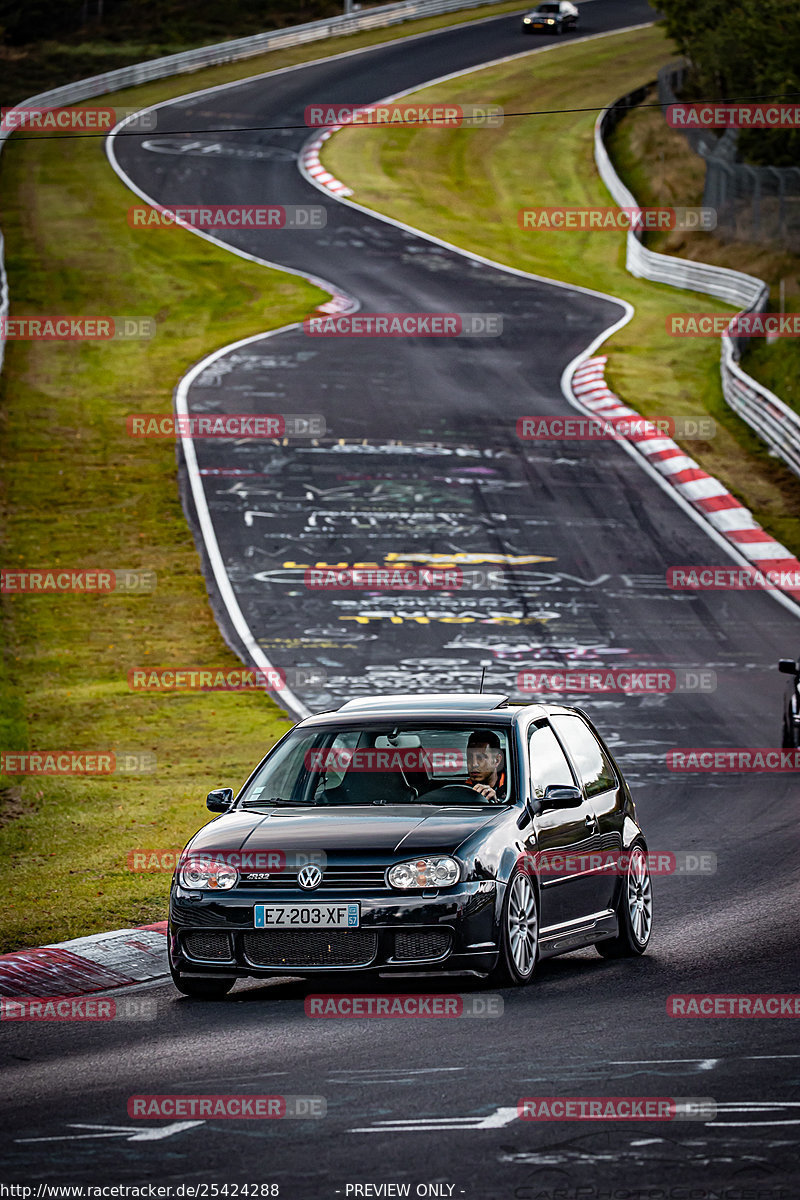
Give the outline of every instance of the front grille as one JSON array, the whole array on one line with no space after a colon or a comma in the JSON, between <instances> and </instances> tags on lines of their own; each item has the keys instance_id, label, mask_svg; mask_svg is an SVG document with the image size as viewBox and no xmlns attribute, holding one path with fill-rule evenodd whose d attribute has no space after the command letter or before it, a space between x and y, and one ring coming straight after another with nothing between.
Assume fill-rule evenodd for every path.
<instances>
[{"instance_id":1,"label":"front grille","mask_svg":"<svg viewBox=\"0 0 800 1200\"><path fill-rule=\"evenodd\" d=\"M232 957L230 939L229 935L224 932L204 930L205 931L191 931L184 935L183 946L186 952L190 957L207 961L230 961Z\"/></svg>"},{"instance_id":2,"label":"front grille","mask_svg":"<svg viewBox=\"0 0 800 1200\"><path fill-rule=\"evenodd\" d=\"M422 931L397 932L395 936L394 951L394 959L406 961L438 958L444 955L450 948L452 937L450 930L426 930Z\"/></svg>"},{"instance_id":3,"label":"front grille","mask_svg":"<svg viewBox=\"0 0 800 1200\"><path fill-rule=\"evenodd\" d=\"M361 966L371 963L377 954L378 937L376 931L360 930L284 930L247 932L242 935L244 954L250 963L257 966L286 967Z\"/></svg>"},{"instance_id":4,"label":"front grille","mask_svg":"<svg viewBox=\"0 0 800 1200\"><path fill-rule=\"evenodd\" d=\"M386 890L384 867L370 866L329 866L325 869L320 887L329 889L346 890L350 892L379 889ZM296 869L270 873L269 879L260 879L248 880L246 872L241 875L241 886L260 888L279 888L303 891L299 887Z\"/></svg>"}]
</instances>

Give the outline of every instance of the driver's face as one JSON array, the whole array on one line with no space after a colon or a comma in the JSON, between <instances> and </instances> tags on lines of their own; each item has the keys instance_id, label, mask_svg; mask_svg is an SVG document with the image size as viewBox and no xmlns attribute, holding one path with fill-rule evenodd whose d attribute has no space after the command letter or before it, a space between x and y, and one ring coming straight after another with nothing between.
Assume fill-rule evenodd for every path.
<instances>
[{"instance_id":1,"label":"driver's face","mask_svg":"<svg viewBox=\"0 0 800 1200\"><path fill-rule=\"evenodd\" d=\"M480 744L467 747L467 764L469 777L471 784L480 783L493 784L499 768L502 756L500 751L495 748L491 748L486 744Z\"/></svg>"}]
</instances>

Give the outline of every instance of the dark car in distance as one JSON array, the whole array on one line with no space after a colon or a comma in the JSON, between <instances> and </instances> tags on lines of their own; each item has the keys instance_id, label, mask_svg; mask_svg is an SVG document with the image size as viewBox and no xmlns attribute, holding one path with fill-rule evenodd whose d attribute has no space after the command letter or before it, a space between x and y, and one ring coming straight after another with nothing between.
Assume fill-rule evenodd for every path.
<instances>
[{"instance_id":1,"label":"dark car in distance","mask_svg":"<svg viewBox=\"0 0 800 1200\"><path fill-rule=\"evenodd\" d=\"M780 659L778 665L779 672L792 676L792 683L786 687L784 698L781 744L783 748L800 748L800 662L796 660Z\"/></svg>"},{"instance_id":2,"label":"dark car in distance","mask_svg":"<svg viewBox=\"0 0 800 1200\"><path fill-rule=\"evenodd\" d=\"M387 696L348 701L340 709L305 718L282 738L256 768L236 798L228 787L211 792L206 805L218 815L188 842L172 880L169 916L169 962L175 986L190 997L222 997L238 978L350 973L376 974L469 973L509 986L528 983L539 960L593 944L604 958L642 955L650 938L653 908L646 841L626 782L602 738L582 711L565 705L511 704L499 694L427 694Z\"/></svg>"},{"instance_id":3,"label":"dark car in distance","mask_svg":"<svg viewBox=\"0 0 800 1200\"><path fill-rule=\"evenodd\" d=\"M577 29L579 18L579 12L575 4L568 0L550 0L542 3L535 9L525 14L522 19L522 32L531 34L535 33L562 34L571 29Z\"/></svg>"}]
</instances>

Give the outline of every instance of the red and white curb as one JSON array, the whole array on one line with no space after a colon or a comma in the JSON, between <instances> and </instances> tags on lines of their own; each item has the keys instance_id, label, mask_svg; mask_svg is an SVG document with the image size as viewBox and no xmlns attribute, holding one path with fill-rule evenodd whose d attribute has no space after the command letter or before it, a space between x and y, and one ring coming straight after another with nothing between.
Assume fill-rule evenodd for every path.
<instances>
[{"instance_id":1,"label":"red and white curb","mask_svg":"<svg viewBox=\"0 0 800 1200\"><path fill-rule=\"evenodd\" d=\"M604 376L607 355L587 359L576 368L571 379L572 391L583 407L610 424L629 424L632 418L639 418L638 426L626 438L685 500L689 501L708 523L760 572L800 573L800 561L785 547L773 539L756 521L750 512L715 478L709 475L672 440L626 405L607 386ZM800 590L782 589L795 599L800 598Z\"/></svg>"},{"instance_id":2,"label":"red and white curb","mask_svg":"<svg viewBox=\"0 0 800 1200\"><path fill-rule=\"evenodd\" d=\"M331 299L318 306L315 311L329 314L333 314L351 312L357 310L358 304L350 297L341 293L334 293Z\"/></svg>"},{"instance_id":3,"label":"red and white curb","mask_svg":"<svg viewBox=\"0 0 800 1200\"><path fill-rule=\"evenodd\" d=\"M300 160L307 173L320 185L339 196L352 196L352 190L330 173L320 162L319 154L326 140L335 132L342 128L342 125L335 125L327 128L315 139L305 144Z\"/></svg>"},{"instance_id":4,"label":"red and white curb","mask_svg":"<svg viewBox=\"0 0 800 1200\"><path fill-rule=\"evenodd\" d=\"M0 956L0 997L62 997L88 994L164 977L169 973L166 941L167 921L141 927L112 931L11 953Z\"/></svg>"}]
</instances>

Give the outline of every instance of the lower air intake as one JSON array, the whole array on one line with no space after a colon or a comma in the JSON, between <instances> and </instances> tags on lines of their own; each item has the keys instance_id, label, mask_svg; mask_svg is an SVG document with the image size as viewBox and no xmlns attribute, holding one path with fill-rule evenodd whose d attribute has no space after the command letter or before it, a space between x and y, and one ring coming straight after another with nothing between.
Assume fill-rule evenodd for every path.
<instances>
[{"instance_id":1,"label":"lower air intake","mask_svg":"<svg viewBox=\"0 0 800 1200\"><path fill-rule=\"evenodd\" d=\"M430 959L442 957L451 948L451 934L449 930L431 930L416 932L396 932L395 937L394 959L404 961Z\"/></svg>"},{"instance_id":2,"label":"lower air intake","mask_svg":"<svg viewBox=\"0 0 800 1200\"><path fill-rule=\"evenodd\" d=\"M225 932L201 930L188 932L184 935L183 946L187 954L194 959L209 961L230 961L232 957L230 935Z\"/></svg>"},{"instance_id":3,"label":"lower air intake","mask_svg":"<svg viewBox=\"0 0 800 1200\"><path fill-rule=\"evenodd\" d=\"M243 935L243 945L246 958L252 965L267 967L319 967L364 966L372 962L377 954L378 933L362 930L277 930L248 932Z\"/></svg>"}]
</instances>

